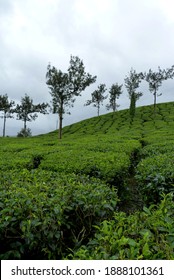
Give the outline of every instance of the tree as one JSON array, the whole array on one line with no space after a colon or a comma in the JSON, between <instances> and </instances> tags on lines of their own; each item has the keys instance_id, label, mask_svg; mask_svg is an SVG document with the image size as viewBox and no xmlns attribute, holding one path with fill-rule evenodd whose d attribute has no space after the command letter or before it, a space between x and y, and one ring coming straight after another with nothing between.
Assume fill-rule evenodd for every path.
<instances>
[{"instance_id":1,"label":"tree","mask_svg":"<svg viewBox=\"0 0 174 280\"><path fill-rule=\"evenodd\" d=\"M109 104L106 105L107 110L108 110L112 109L114 113L119 106L117 103L117 99L119 99L119 98L122 93L122 85L118 85L118 83L114 84L113 84L110 89L109 92L110 96L109 97Z\"/></svg>"},{"instance_id":2,"label":"tree","mask_svg":"<svg viewBox=\"0 0 174 280\"><path fill-rule=\"evenodd\" d=\"M139 98L143 95L142 92L138 92L136 91L139 87L139 85L144 77L144 74L142 72L138 73L136 73L136 71L132 69L131 70L128 77L125 78L125 86L128 92L130 100L130 114L132 121L135 115L136 103Z\"/></svg>"},{"instance_id":3,"label":"tree","mask_svg":"<svg viewBox=\"0 0 174 280\"><path fill-rule=\"evenodd\" d=\"M95 104L92 106L97 107L97 114L99 117L100 106L103 105L103 101L108 97L106 96L104 96L104 94L107 89L106 90L106 85L104 84L100 84L98 87L98 89L94 91L91 95L92 96L91 100L87 100L86 104L84 105L87 106L93 104L91 103Z\"/></svg>"},{"instance_id":4,"label":"tree","mask_svg":"<svg viewBox=\"0 0 174 280\"><path fill-rule=\"evenodd\" d=\"M22 120L24 123L24 131L27 131L27 122L29 122L33 121L38 117L38 113L46 114L47 113L47 109L48 105L47 103L38 104L34 105L33 103L33 99L31 98L26 94L25 93L25 97L21 98L21 105L17 104L15 111L17 114L17 120Z\"/></svg>"},{"instance_id":5,"label":"tree","mask_svg":"<svg viewBox=\"0 0 174 280\"><path fill-rule=\"evenodd\" d=\"M163 81L168 79L169 78L173 78L174 76L174 64L172 67L165 70L164 68L163 70L159 67L158 66L158 70L159 71L155 72L150 69L149 68L149 72L145 74L145 79L149 84L149 91L153 94L154 98L154 114L156 111L157 97L162 95L162 93L158 94L157 93L159 89L159 88L162 84Z\"/></svg>"},{"instance_id":6,"label":"tree","mask_svg":"<svg viewBox=\"0 0 174 280\"><path fill-rule=\"evenodd\" d=\"M3 128L3 137L5 137L6 121L7 118L13 118L12 114L14 113L13 109L12 109L15 104L15 102L13 101L9 101L8 98L7 94L3 95L0 95L0 111L4 112L3 113L3 116L0 117L4 119Z\"/></svg>"},{"instance_id":7,"label":"tree","mask_svg":"<svg viewBox=\"0 0 174 280\"><path fill-rule=\"evenodd\" d=\"M46 76L46 83L51 91L50 92L52 99L52 110L53 114L58 114L59 118L59 139L63 138L62 137L62 129L63 115L66 113L71 113L67 109L73 106L75 101L75 97L81 95L81 92L85 90L89 86L96 81L96 76L92 76L88 73L85 72L85 68L82 60L81 60L76 56L70 56L70 65L66 73L64 73L60 70L57 70L54 66L52 67L48 64Z\"/></svg>"}]
</instances>

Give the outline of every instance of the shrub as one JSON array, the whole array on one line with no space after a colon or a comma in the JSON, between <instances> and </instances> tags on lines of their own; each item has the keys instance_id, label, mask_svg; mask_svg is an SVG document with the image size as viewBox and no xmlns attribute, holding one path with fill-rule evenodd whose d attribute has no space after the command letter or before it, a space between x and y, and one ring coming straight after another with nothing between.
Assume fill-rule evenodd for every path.
<instances>
[{"instance_id":1,"label":"shrub","mask_svg":"<svg viewBox=\"0 0 174 280\"><path fill-rule=\"evenodd\" d=\"M97 231L94 238L90 240L86 246L80 246L82 247L68 256L67 259L75 259L118 260L118 259L125 260L155 260L159 259L170 260L174 260L174 222L173 218L174 212L173 194L169 194L164 197L157 209L154 205L148 208L144 207L144 212L138 212L128 216L124 212L115 213L114 219L107 221L106 220L102 222L101 226L96 226Z\"/></svg>"},{"instance_id":2,"label":"shrub","mask_svg":"<svg viewBox=\"0 0 174 280\"><path fill-rule=\"evenodd\" d=\"M139 187L140 190L143 196L144 200L147 204L153 203L157 203L161 200L160 199L162 193L168 193L174 191L174 175L173 162L174 164L173 157L173 153L168 154L168 153L164 154L161 154L143 159L138 165L137 168L137 172L136 177Z\"/></svg>"},{"instance_id":3,"label":"shrub","mask_svg":"<svg viewBox=\"0 0 174 280\"><path fill-rule=\"evenodd\" d=\"M84 176L77 177L72 174L67 175L50 172L35 170L30 171L26 170L22 170L19 175L19 171L13 171L10 175L3 173L0 182L0 237L2 245L0 259L58 259L65 255L69 249L77 248L86 241L93 235L94 229L93 225L99 225L104 219L108 219L112 217L118 200L117 195L114 189L110 189L107 185L96 179L90 179ZM6 185L2 184L6 180Z\"/></svg>"},{"instance_id":4,"label":"shrub","mask_svg":"<svg viewBox=\"0 0 174 280\"><path fill-rule=\"evenodd\" d=\"M32 136L31 129L30 128L24 129L26 128L22 128L20 131L19 133L18 131L17 137L31 137Z\"/></svg>"}]
</instances>

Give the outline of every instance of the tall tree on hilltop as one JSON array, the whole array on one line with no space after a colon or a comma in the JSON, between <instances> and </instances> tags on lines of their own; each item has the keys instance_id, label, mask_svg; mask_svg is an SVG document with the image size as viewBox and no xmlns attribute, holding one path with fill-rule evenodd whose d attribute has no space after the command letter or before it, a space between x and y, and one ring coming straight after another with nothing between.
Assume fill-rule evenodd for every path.
<instances>
[{"instance_id":1,"label":"tall tree on hilltop","mask_svg":"<svg viewBox=\"0 0 174 280\"><path fill-rule=\"evenodd\" d=\"M106 109L108 110L112 109L114 113L116 111L119 106L117 103L117 99L119 99L119 98L122 93L122 85L118 85L118 83L114 84L113 84L110 89L109 92L110 96L109 94L109 104L106 105Z\"/></svg>"},{"instance_id":2,"label":"tall tree on hilltop","mask_svg":"<svg viewBox=\"0 0 174 280\"><path fill-rule=\"evenodd\" d=\"M98 89L94 91L91 95L92 96L91 100L87 100L87 103L86 101L85 106L91 105L93 103L94 105L92 106L97 107L97 114L99 117L100 107L102 104L103 106L103 102L107 97L108 96L104 96L104 94L107 89L106 90L106 85L104 84L100 84L98 87Z\"/></svg>"},{"instance_id":3,"label":"tall tree on hilltop","mask_svg":"<svg viewBox=\"0 0 174 280\"><path fill-rule=\"evenodd\" d=\"M136 73L136 71L132 69L131 70L128 77L126 77L124 81L125 81L125 86L128 92L130 100L130 113L131 119L132 121L135 115L136 105L137 100L143 95L142 92L137 92L137 88L138 89L141 82L144 78L144 74L142 72L138 73Z\"/></svg>"},{"instance_id":4,"label":"tall tree on hilltop","mask_svg":"<svg viewBox=\"0 0 174 280\"><path fill-rule=\"evenodd\" d=\"M174 76L174 65L170 68L164 69L162 70L159 66L157 72L155 72L150 69L149 69L148 73L145 73L145 80L148 82L149 86L149 91L153 94L154 98L154 114L156 111L157 97L162 95L162 93L158 94L159 87L161 86L163 81L168 79L171 78L171 80Z\"/></svg>"},{"instance_id":5,"label":"tall tree on hilltop","mask_svg":"<svg viewBox=\"0 0 174 280\"><path fill-rule=\"evenodd\" d=\"M46 83L51 91L50 92L52 99L52 110L53 114L58 114L59 118L59 139L63 138L62 137L62 129L63 115L66 113L70 113L67 108L73 107L75 101L75 97L81 95L81 92L85 90L89 86L96 81L96 76L92 76L88 73L85 72L85 68L83 62L79 57L75 56L70 56L70 65L66 73L64 73L60 70L57 70L54 66L52 67L48 64L46 76Z\"/></svg>"},{"instance_id":6,"label":"tall tree on hilltop","mask_svg":"<svg viewBox=\"0 0 174 280\"><path fill-rule=\"evenodd\" d=\"M38 113L47 114L47 110L48 104L46 103L41 103L34 105L33 103L33 99L31 98L26 94L25 95L22 99L21 97L21 105L17 104L15 111L17 114L17 120L22 120L24 123L24 131L27 131L27 122L29 122L33 121L38 117Z\"/></svg>"},{"instance_id":7,"label":"tall tree on hilltop","mask_svg":"<svg viewBox=\"0 0 174 280\"><path fill-rule=\"evenodd\" d=\"M15 102L13 101L9 101L8 98L7 94L3 95L0 95L0 111L4 112L3 113L3 116L0 117L4 119L3 126L3 137L5 137L6 121L7 118L13 118L12 114L14 113L13 109L12 109L15 104Z\"/></svg>"}]
</instances>

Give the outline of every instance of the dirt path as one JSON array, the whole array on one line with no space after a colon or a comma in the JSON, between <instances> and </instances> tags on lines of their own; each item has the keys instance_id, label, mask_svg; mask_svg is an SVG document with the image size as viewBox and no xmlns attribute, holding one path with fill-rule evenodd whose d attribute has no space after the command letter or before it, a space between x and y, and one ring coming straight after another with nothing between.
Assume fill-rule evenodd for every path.
<instances>
[{"instance_id":1,"label":"dirt path","mask_svg":"<svg viewBox=\"0 0 174 280\"><path fill-rule=\"evenodd\" d=\"M130 214L136 211L141 211L143 207L143 202L142 197L138 188L138 186L135 178L134 175L127 179L127 184L126 189L127 187L127 193L125 198L123 198L119 205L119 210L127 213Z\"/></svg>"}]
</instances>

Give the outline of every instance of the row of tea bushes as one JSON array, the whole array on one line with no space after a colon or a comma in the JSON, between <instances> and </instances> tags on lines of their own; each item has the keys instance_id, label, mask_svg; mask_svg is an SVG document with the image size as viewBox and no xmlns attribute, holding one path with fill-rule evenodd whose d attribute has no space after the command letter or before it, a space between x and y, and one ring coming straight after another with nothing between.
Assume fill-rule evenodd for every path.
<instances>
[{"instance_id":1,"label":"row of tea bushes","mask_svg":"<svg viewBox=\"0 0 174 280\"><path fill-rule=\"evenodd\" d=\"M65 143L56 148L56 153L55 148L47 154L44 157L40 164L39 168L46 170L53 170L57 172L62 172L66 171L66 173L86 174L92 177L96 177L106 181L106 182L119 187L121 184L124 185L124 179L128 176L131 163L131 159L133 154L141 148L140 142L136 140L129 140L121 138L110 136L97 138L89 136L89 137L82 138L79 140L74 141L72 145Z\"/></svg>"},{"instance_id":2,"label":"row of tea bushes","mask_svg":"<svg viewBox=\"0 0 174 280\"><path fill-rule=\"evenodd\" d=\"M63 172L69 173L84 174L88 175L91 177L96 177L104 180L109 183L114 182L116 186L121 184L123 180L128 173L130 165L130 160L129 156L124 153L115 153L109 152L105 153L97 152L91 152L84 150L77 151L75 150L67 150L67 151L55 153L47 155L41 163L39 168L47 170L52 170L60 173Z\"/></svg>"},{"instance_id":3,"label":"row of tea bushes","mask_svg":"<svg viewBox=\"0 0 174 280\"><path fill-rule=\"evenodd\" d=\"M0 259L59 259L66 255L69 249L77 248L91 237L94 233L94 225L99 225L103 220L112 218L113 214L116 209L118 199L116 191L100 181L100 180L89 178L85 176L77 176L73 174L66 175L48 171L36 170L29 171L23 169L22 171L14 170L10 173L4 172L0 174L0 234L1 246Z\"/></svg>"},{"instance_id":4,"label":"row of tea bushes","mask_svg":"<svg viewBox=\"0 0 174 280\"><path fill-rule=\"evenodd\" d=\"M65 137L69 135L89 135L113 134L117 135L118 132L124 133L125 130L127 132L133 128L135 133L137 132L135 128L142 131L146 130L149 131L150 129L154 130L154 128L158 129L163 127L174 121L174 113L173 115L174 109L173 102L157 104L156 110L156 114L154 114L154 110L153 106L144 106L137 108L134 120L131 124L130 119L130 115L129 110L122 110L114 113L110 113L99 117L94 117L90 119L83 121L77 123L66 127L63 130Z\"/></svg>"},{"instance_id":5,"label":"row of tea bushes","mask_svg":"<svg viewBox=\"0 0 174 280\"><path fill-rule=\"evenodd\" d=\"M165 137L163 142L153 143L144 147L141 151L141 156L142 160L138 164L136 172L136 178L145 202L148 204L153 203L157 203L161 200L161 195L164 193L174 192L174 140L169 140L167 141Z\"/></svg>"},{"instance_id":6,"label":"row of tea bushes","mask_svg":"<svg viewBox=\"0 0 174 280\"><path fill-rule=\"evenodd\" d=\"M174 206L172 194L166 195L158 206L153 205L147 209L145 206L143 212L137 212L128 216L122 212L115 213L114 217L111 221L104 220L100 226L96 226L96 230L95 237L90 240L87 245L82 246L72 254L68 255L67 259L99 260L97 259L108 260L155 260L159 259L164 260L174 260L174 222L173 218L174 214Z\"/></svg>"}]
</instances>

